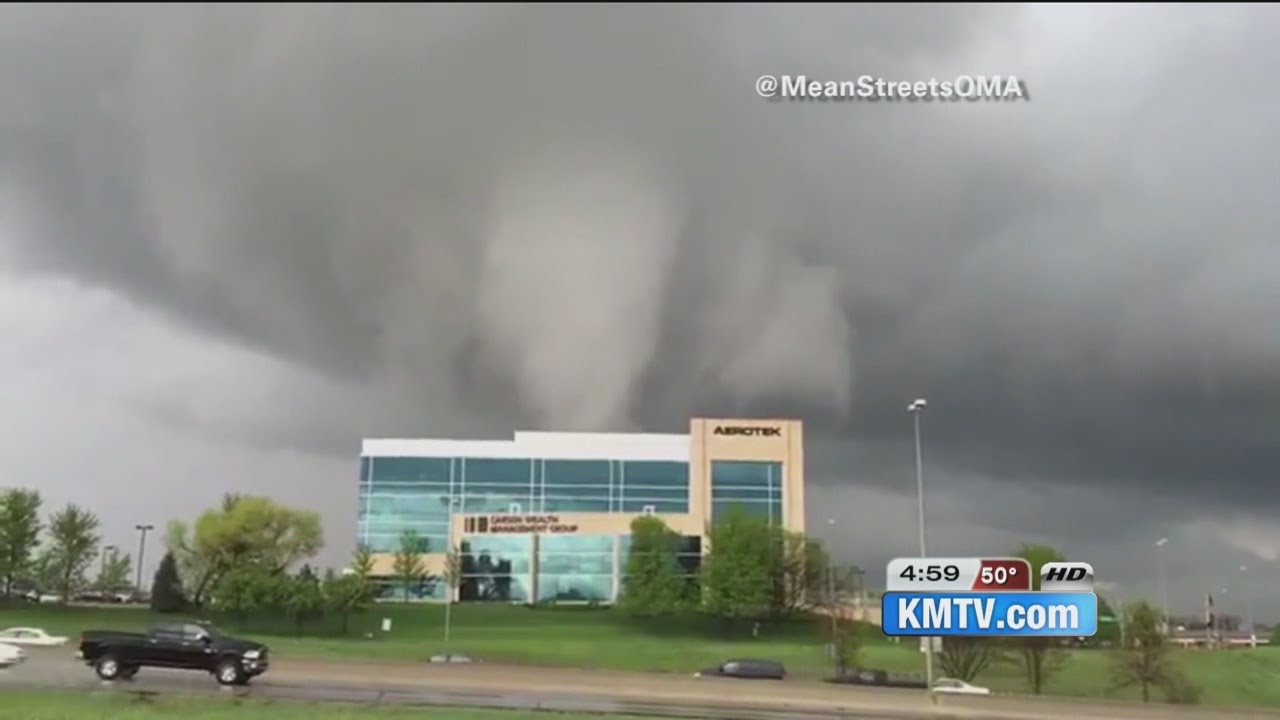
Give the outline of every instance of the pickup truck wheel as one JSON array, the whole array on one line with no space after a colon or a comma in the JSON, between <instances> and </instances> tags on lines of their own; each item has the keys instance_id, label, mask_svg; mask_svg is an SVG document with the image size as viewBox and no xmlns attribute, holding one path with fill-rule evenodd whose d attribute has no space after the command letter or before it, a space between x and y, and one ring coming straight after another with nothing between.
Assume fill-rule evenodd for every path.
<instances>
[{"instance_id":1,"label":"pickup truck wheel","mask_svg":"<svg viewBox=\"0 0 1280 720\"><path fill-rule=\"evenodd\" d=\"M237 685L244 683L245 676L238 661L234 659L228 659L219 663L215 671L215 676L219 684L226 686Z\"/></svg>"},{"instance_id":2,"label":"pickup truck wheel","mask_svg":"<svg viewBox=\"0 0 1280 720\"><path fill-rule=\"evenodd\" d=\"M122 669L118 661L112 655L104 655L99 659L95 665L95 669L98 676L103 680L112 681L120 677Z\"/></svg>"},{"instance_id":3,"label":"pickup truck wheel","mask_svg":"<svg viewBox=\"0 0 1280 720\"><path fill-rule=\"evenodd\" d=\"M119 677L123 680L132 680L137 674L140 668L136 667L128 667L120 672Z\"/></svg>"}]
</instances>

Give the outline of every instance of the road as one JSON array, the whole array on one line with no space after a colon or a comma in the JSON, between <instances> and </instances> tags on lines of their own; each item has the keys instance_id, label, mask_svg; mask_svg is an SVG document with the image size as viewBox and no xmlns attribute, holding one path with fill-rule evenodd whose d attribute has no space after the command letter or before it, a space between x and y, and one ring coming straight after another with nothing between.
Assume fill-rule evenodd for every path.
<instances>
[{"instance_id":1,"label":"road","mask_svg":"<svg viewBox=\"0 0 1280 720\"><path fill-rule=\"evenodd\" d=\"M33 649L29 662L0 674L0 686L93 690L112 686L133 691L234 694L297 700L575 711L734 720L794 720L828 718L855 720L911 720L917 718L962 718L966 720L1059 720L1068 716L1098 720L1233 720L1260 719L1280 720L1278 712L1040 700L1017 697L941 698L938 707L931 707L921 691L862 688L815 683L702 679L668 675L493 665L437 665L367 661L341 662L275 658L272 669L247 688L220 689L209 676L199 673L144 669L133 682L101 683L93 672L72 657L74 649Z\"/></svg>"}]
</instances>

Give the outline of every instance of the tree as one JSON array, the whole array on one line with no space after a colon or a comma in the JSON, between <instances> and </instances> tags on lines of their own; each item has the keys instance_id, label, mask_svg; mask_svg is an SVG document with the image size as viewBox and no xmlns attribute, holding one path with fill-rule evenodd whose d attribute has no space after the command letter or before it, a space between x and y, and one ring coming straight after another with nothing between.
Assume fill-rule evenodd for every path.
<instances>
[{"instance_id":1,"label":"tree","mask_svg":"<svg viewBox=\"0 0 1280 720\"><path fill-rule=\"evenodd\" d=\"M858 633L856 624L848 620L839 620L831 625L832 633L830 640L830 645L832 649L836 678L846 675L850 669L858 667L862 646L862 636Z\"/></svg>"},{"instance_id":2,"label":"tree","mask_svg":"<svg viewBox=\"0 0 1280 720\"><path fill-rule=\"evenodd\" d=\"M669 528L662 519L652 516L639 516L631 522L631 545L627 556L626 578L620 603L622 609L635 616L651 617L672 613L680 606L684 592L678 560L680 536Z\"/></svg>"},{"instance_id":3,"label":"tree","mask_svg":"<svg viewBox=\"0 0 1280 720\"><path fill-rule=\"evenodd\" d=\"M802 610L820 603L829 605L833 599L828 598L823 602L834 575L827 577L833 570L829 556L821 543L800 533L774 526L773 530L775 546L771 569L771 613L775 617Z\"/></svg>"},{"instance_id":4,"label":"tree","mask_svg":"<svg viewBox=\"0 0 1280 720\"><path fill-rule=\"evenodd\" d=\"M455 546L446 555L443 576L446 588L446 597L444 639L446 644L450 642L452 606L455 600L456 591L461 582L463 571L463 560L461 550Z\"/></svg>"},{"instance_id":5,"label":"tree","mask_svg":"<svg viewBox=\"0 0 1280 720\"><path fill-rule=\"evenodd\" d=\"M765 518L749 514L740 506L731 506L721 520L714 522L709 533L710 551L703 564L703 584L706 609L713 614L729 621L762 617L768 612L772 593L771 575L775 547L774 534Z\"/></svg>"},{"instance_id":6,"label":"tree","mask_svg":"<svg viewBox=\"0 0 1280 720\"><path fill-rule=\"evenodd\" d=\"M420 584L425 578L426 570L423 554L427 552L428 546L427 540L419 535L416 531L409 529L402 533L399 540L399 547L394 557L393 572L397 578L402 584L404 601L409 601L413 586Z\"/></svg>"},{"instance_id":7,"label":"tree","mask_svg":"<svg viewBox=\"0 0 1280 720\"><path fill-rule=\"evenodd\" d=\"M323 608L326 612L336 612L341 614L343 620L342 631L344 635L348 632L350 615L353 613L363 611L374 598L375 590L372 583L365 577L353 574L347 574L341 576L327 577L321 585Z\"/></svg>"},{"instance_id":8,"label":"tree","mask_svg":"<svg viewBox=\"0 0 1280 720\"><path fill-rule=\"evenodd\" d=\"M95 589L100 592L113 594L123 592L129 589L132 584L131 580L132 570L131 556L127 554L120 554L118 550L113 548L104 553L98 576L93 584Z\"/></svg>"},{"instance_id":9,"label":"tree","mask_svg":"<svg viewBox=\"0 0 1280 720\"><path fill-rule=\"evenodd\" d=\"M1037 695L1041 693L1046 680L1061 669L1065 663L1067 655L1061 648L1057 638L1045 637L1010 638L1013 651L1012 660L1020 665L1031 691ZM1041 544L1023 544L1013 556L1026 559L1031 567L1031 578L1033 589L1039 591L1041 568L1047 563L1065 561L1065 557L1053 547Z\"/></svg>"},{"instance_id":10,"label":"tree","mask_svg":"<svg viewBox=\"0 0 1280 720\"><path fill-rule=\"evenodd\" d=\"M1168 686L1177 680L1176 670L1169 655L1169 643L1163 628L1164 619L1162 613L1147 602L1140 601L1127 604L1122 610L1125 618L1126 634L1124 646L1115 655L1113 669L1116 689L1138 685L1141 689L1143 702L1149 702L1151 686Z\"/></svg>"},{"instance_id":11,"label":"tree","mask_svg":"<svg viewBox=\"0 0 1280 720\"><path fill-rule=\"evenodd\" d=\"M278 576L281 587L284 591L281 604L284 610L294 622L296 635L302 635L305 621L324 608L324 598L319 580L312 574L308 576L301 575L294 577Z\"/></svg>"},{"instance_id":12,"label":"tree","mask_svg":"<svg viewBox=\"0 0 1280 720\"><path fill-rule=\"evenodd\" d=\"M350 567L352 574L362 578L368 579L372 576L374 569L374 563L372 551L366 544L358 544L353 552Z\"/></svg>"},{"instance_id":13,"label":"tree","mask_svg":"<svg viewBox=\"0 0 1280 720\"><path fill-rule=\"evenodd\" d=\"M947 637L938 656L939 664L945 676L967 682L972 681L990 666L993 662L1001 657L999 648L995 639L983 637Z\"/></svg>"},{"instance_id":14,"label":"tree","mask_svg":"<svg viewBox=\"0 0 1280 720\"><path fill-rule=\"evenodd\" d=\"M39 514L42 500L38 492L32 490L10 489L0 493L0 589L5 597L9 597L15 587L23 578L31 577L41 529Z\"/></svg>"},{"instance_id":15,"label":"tree","mask_svg":"<svg viewBox=\"0 0 1280 720\"><path fill-rule=\"evenodd\" d=\"M218 508L204 511L191 528L179 521L171 522L166 540L170 551L174 553L191 594L190 601L198 606L204 603L213 587L223 576L234 570L257 568L269 574L282 574L298 562L315 556L324 544L319 514L311 511L289 508L266 497L228 494Z\"/></svg>"},{"instance_id":16,"label":"tree","mask_svg":"<svg viewBox=\"0 0 1280 720\"><path fill-rule=\"evenodd\" d=\"M171 613L180 612L188 607L178 569L178 564L172 552L168 552L163 557L154 575L151 590L151 608L160 613Z\"/></svg>"},{"instance_id":17,"label":"tree","mask_svg":"<svg viewBox=\"0 0 1280 720\"><path fill-rule=\"evenodd\" d=\"M68 504L63 510L54 514L49 521L49 552L48 559L54 583L54 589L61 597L63 602L67 602L75 592L85 586L85 572L96 557L99 540L97 533L99 522L94 514L73 504Z\"/></svg>"}]
</instances>

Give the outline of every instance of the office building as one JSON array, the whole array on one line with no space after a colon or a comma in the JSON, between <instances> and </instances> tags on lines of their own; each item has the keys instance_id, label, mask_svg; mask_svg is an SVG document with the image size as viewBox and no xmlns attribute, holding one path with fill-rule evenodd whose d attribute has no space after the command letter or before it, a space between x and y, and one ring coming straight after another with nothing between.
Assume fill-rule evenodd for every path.
<instances>
[{"instance_id":1,"label":"office building","mask_svg":"<svg viewBox=\"0 0 1280 720\"><path fill-rule=\"evenodd\" d=\"M680 565L689 575L698 572L709 523L733 504L792 530L804 532L804 464L802 423L794 420L698 419L691 420L689 434L517 432L511 440L365 439L360 474L358 540L373 549L376 575L386 597L401 597L406 588L395 579L394 557L408 529L422 538L428 579L410 584L410 597L443 601L450 593L444 578L451 550L461 578L454 599L515 602L614 601L623 587L631 521L639 515L656 515L681 536Z\"/></svg>"}]
</instances>

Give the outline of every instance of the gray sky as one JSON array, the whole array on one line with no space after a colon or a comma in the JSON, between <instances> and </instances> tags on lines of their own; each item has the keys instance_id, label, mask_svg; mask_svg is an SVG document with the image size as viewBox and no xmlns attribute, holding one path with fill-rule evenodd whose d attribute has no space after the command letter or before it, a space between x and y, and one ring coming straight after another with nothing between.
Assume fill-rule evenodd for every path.
<instances>
[{"instance_id":1,"label":"gray sky","mask_svg":"<svg viewBox=\"0 0 1280 720\"><path fill-rule=\"evenodd\" d=\"M890 556L914 554L909 399L923 394L931 545L938 554L1004 554L1021 541L1051 541L1133 593L1152 592L1158 537L1170 536L1167 565L1174 608L1195 609L1204 590L1240 588L1238 566L1249 564L1257 605L1280 617L1276 468L1280 419L1280 241L1276 241L1280 104L1267 90L1280 67L1280 11L1267 6L700 6L22 7L0 7L0 368L6 421L0 437L0 483L39 487L54 504L76 499L102 514L110 541L133 545L133 523L191 516L228 490L257 491L325 513L333 563L353 542L356 453L362 435L501 436L516 428L680 431L691 413L802 416L810 430L810 522L876 575ZM802 73L821 80L1017 75L1028 87L1027 102L763 102L752 89L757 75Z\"/></svg>"}]
</instances>

